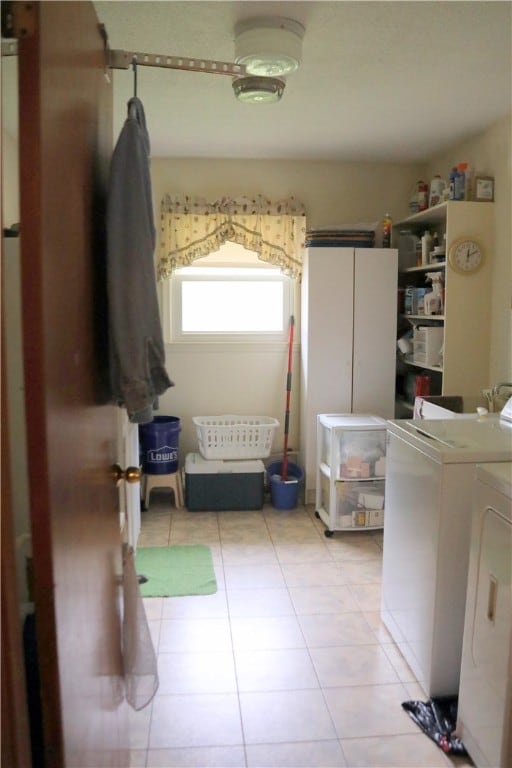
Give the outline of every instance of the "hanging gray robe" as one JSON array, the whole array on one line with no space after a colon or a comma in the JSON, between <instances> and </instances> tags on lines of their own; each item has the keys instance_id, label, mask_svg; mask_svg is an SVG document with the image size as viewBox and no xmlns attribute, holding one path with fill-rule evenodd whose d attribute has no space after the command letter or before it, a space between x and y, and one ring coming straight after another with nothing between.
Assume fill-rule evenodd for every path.
<instances>
[{"instance_id":1,"label":"hanging gray robe","mask_svg":"<svg viewBox=\"0 0 512 768\"><path fill-rule=\"evenodd\" d=\"M111 162L107 214L107 272L109 315L110 378L112 401L125 407L132 422L145 423L152 420L157 397L173 385L165 369L165 354L157 296L154 261L155 237L149 162L150 146L143 106L139 98L131 98L128 103L128 115L115 148Z\"/></svg>"}]
</instances>

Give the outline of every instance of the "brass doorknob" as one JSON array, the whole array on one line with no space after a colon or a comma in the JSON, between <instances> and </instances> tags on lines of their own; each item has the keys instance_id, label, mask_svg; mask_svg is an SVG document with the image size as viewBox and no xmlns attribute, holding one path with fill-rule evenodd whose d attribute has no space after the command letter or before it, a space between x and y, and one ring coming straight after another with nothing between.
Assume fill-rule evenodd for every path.
<instances>
[{"instance_id":1,"label":"brass doorknob","mask_svg":"<svg viewBox=\"0 0 512 768\"><path fill-rule=\"evenodd\" d=\"M126 468L126 470L123 470L120 465L116 463L112 467L112 474L114 481L116 484L123 480L129 483L135 483L141 480L142 473L140 467L131 466Z\"/></svg>"}]
</instances>

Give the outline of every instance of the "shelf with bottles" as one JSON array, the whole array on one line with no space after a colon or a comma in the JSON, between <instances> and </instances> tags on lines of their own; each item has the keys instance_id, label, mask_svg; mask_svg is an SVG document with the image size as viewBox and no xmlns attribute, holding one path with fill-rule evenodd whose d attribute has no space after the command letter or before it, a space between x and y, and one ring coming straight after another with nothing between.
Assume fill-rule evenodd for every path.
<instances>
[{"instance_id":1,"label":"shelf with bottles","mask_svg":"<svg viewBox=\"0 0 512 768\"><path fill-rule=\"evenodd\" d=\"M397 385L395 403L395 418L399 419L404 418L410 418L414 411L415 396L438 395L442 394L442 382L443 374L442 369L436 366L428 366L414 363L410 360L408 364L397 376Z\"/></svg>"},{"instance_id":2,"label":"shelf with bottles","mask_svg":"<svg viewBox=\"0 0 512 768\"><path fill-rule=\"evenodd\" d=\"M408 320L439 321L444 319L445 296L444 291L444 273L438 270L434 271L430 270L410 277L401 283L398 289L398 314Z\"/></svg>"},{"instance_id":3,"label":"shelf with bottles","mask_svg":"<svg viewBox=\"0 0 512 768\"><path fill-rule=\"evenodd\" d=\"M393 225L392 243L399 251L399 272L425 269L446 267L446 255L451 244L455 238L466 232L469 228L479 235L483 225L487 228L487 223L490 219L493 202L483 202L450 200L445 201L400 220ZM427 259L428 263L419 263L418 254L421 250L421 239L426 233L437 239L437 249L435 242ZM431 254L435 249L435 258L431 259Z\"/></svg>"},{"instance_id":4,"label":"shelf with bottles","mask_svg":"<svg viewBox=\"0 0 512 768\"><path fill-rule=\"evenodd\" d=\"M434 207L415 214L397 223L393 228L393 241L399 252L399 273L424 272L431 269L444 269L446 265L446 229L447 203L442 203Z\"/></svg>"},{"instance_id":5,"label":"shelf with bottles","mask_svg":"<svg viewBox=\"0 0 512 768\"><path fill-rule=\"evenodd\" d=\"M397 330L397 398L401 383L409 374L413 377L420 366L413 366L409 359L404 360L404 350L416 326L443 326L443 354L442 365L430 371L438 389L430 394L470 393L484 389L489 363L491 278L494 244L493 232L494 222L494 202L450 200L412 215L398 222L393 229L394 242L399 244L398 305ZM473 274L465 274L452 267L448 255L452 245L462 238L475 238L483 248L486 258L481 268ZM435 263L417 265L417 248L421 237L427 229L445 241L445 254ZM432 314L420 306L429 287L425 276L436 273L442 276L442 306ZM416 305L405 307L406 290L416 292Z\"/></svg>"}]
</instances>

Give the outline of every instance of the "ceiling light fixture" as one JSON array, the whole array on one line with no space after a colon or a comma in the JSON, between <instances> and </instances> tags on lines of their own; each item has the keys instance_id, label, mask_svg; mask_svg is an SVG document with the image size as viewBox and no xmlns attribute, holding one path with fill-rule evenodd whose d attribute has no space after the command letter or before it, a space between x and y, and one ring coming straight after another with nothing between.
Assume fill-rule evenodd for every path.
<instances>
[{"instance_id":1,"label":"ceiling light fixture","mask_svg":"<svg viewBox=\"0 0 512 768\"><path fill-rule=\"evenodd\" d=\"M234 92L237 99L242 102L249 103L274 103L280 100L284 90L285 84L283 80L272 77L261 77L249 76L237 78L232 83Z\"/></svg>"},{"instance_id":2,"label":"ceiling light fixture","mask_svg":"<svg viewBox=\"0 0 512 768\"><path fill-rule=\"evenodd\" d=\"M247 74L266 77L278 77L287 75L295 71L300 66L302 50L302 40L305 30L301 24L291 19L279 17L266 17L242 20L235 27L235 62L245 66Z\"/></svg>"},{"instance_id":3,"label":"ceiling light fixture","mask_svg":"<svg viewBox=\"0 0 512 768\"><path fill-rule=\"evenodd\" d=\"M247 76L238 78L233 81L233 89L238 100L248 103L274 103L280 100L285 87L285 81L281 78L295 71L300 66L304 27L294 20L280 17L265 17L240 21L235 28L235 63L244 67Z\"/></svg>"}]
</instances>

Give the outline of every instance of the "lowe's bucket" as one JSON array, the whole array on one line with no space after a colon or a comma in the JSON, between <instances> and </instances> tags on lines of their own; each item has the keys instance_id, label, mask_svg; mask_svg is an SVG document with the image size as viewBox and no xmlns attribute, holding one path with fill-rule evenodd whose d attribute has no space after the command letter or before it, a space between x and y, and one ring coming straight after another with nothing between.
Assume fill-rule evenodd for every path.
<instances>
[{"instance_id":1,"label":"lowe's bucket","mask_svg":"<svg viewBox=\"0 0 512 768\"><path fill-rule=\"evenodd\" d=\"M281 475L282 465L282 461L270 463L267 468L267 472L270 483L271 499L273 508L287 510L296 508L298 503L299 487L303 477L303 471L299 466L291 462L287 463L287 479L283 481Z\"/></svg>"},{"instance_id":2,"label":"lowe's bucket","mask_svg":"<svg viewBox=\"0 0 512 768\"><path fill-rule=\"evenodd\" d=\"M172 474L178 470L178 456L180 425L180 418L172 416L155 416L152 422L139 426L140 447L141 451L142 466L144 474L157 475Z\"/></svg>"}]
</instances>

